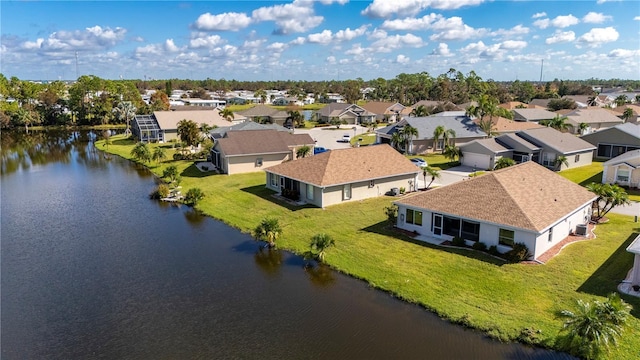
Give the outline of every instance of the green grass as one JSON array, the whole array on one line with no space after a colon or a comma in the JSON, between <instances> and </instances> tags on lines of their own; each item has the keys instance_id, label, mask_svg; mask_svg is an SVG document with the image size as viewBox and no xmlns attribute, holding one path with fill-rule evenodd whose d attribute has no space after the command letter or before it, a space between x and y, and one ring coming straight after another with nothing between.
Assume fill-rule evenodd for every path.
<instances>
[{"instance_id":1,"label":"green grass","mask_svg":"<svg viewBox=\"0 0 640 360\"><path fill-rule=\"evenodd\" d=\"M407 158L420 158L426 161L428 165L434 168L441 170L445 170L460 165L460 162L456 161L452 162L448 159L441 153L437 152L438 153L429 153L425 155L414 156L412 155Z\"/></svg>"},{"instance_id":2,"label":"green grass","mask_svg":"<svg viewBox=\"0 0 640 360\"><path fill-rule=\"evenodd\" d=\"M359 142L361 146L364 146L374 144L376 140L376 134L374 133L368 133L364 134L361 134L351 138L350 143L351 141L351 145L354 145ZM362 142L357 140L362 139Z\"/></svg>"},{"instance_id":3,"label":"green grass","mask_svg":"<svg viewBox=\"0 0 640 360\"><path fill-rule=\"evenodd\" d=\"M559 310L572 308L576 299L602 299L616 288L633 264L633 256L624 250L640 231L640 224L632 221L631 217L612 214L608 215L610 221L596 228L597 239L570 245L545 265L507 264L481 253L470 250L441 248L416 242L393 231L387 226L383 209L392 200L384 197L332 206L324 210L312 207L291 207L275 200L264 186L265 175L261 173L233 175L204 175L194 168L192 161L170 161L159 165L151 164L150 169L157 174L170 164L177 165L183 177L183 194L191 187L200 187L207 196L198 206L201 211L245 232L249 232L266 216L278 217L283 228L283 235L277 246L299 253L307 252L311 236L323 231L336 240L336 246L327 251L326 262L336 269L366 281L373 287L385 290L404 300L419 304L454 322L464 322L502 340L514 340L524 327L540 330L541 346L550 346L562 323L553 315ZM628 328L619 343L609 355L616 359L637 359L640 347L640 337L633 335L640 333L640 299L623 296L634 307ZM127 158L133 142L115 138L108 150ZM437 164L437 156L426 156ZM104 149L99 141L96 146Z\"/></svg>"},{"instance_id":4,"label":"green grass","mask_svg":"<svg viewBox=\"0 0 640 360\"><path fill-rule=\"evenodd\" d=\"M593 182L598 183L602 181L603 163L599 161L593 161L590 165L564 170L559 172L560 175L570 180L583 186L585 186Z\"/></svg>"}]
</instances>

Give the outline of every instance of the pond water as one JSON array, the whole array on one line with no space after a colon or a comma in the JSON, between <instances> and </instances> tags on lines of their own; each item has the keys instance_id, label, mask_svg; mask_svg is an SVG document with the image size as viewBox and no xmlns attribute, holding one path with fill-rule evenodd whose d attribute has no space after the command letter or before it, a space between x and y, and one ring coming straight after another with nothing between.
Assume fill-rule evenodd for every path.
<instances>
[{"instance_id":1,"label":"pond water","mask_svg":"<svg viewBox=\"0 0 640 360\"><path fill-rule=\"evenodd\" d=\"M304 270L302 259L284 251L261 250L258 243L249 236L183 206L173 206L149 200L147 195L155 186L155 179L148 171L118 157L107 156L92 146L93 133L46 132L26 136L2 132L1 223L1 325L2 359L81 359L102 358L153 359L162 358L185 359L255 358L270 359L410 359L414 358L533 359L569 358L563 354L512 344L503 344L444 321L417 306L404 303L359 281L322 267Z\"/></svg>"}]
</instances>

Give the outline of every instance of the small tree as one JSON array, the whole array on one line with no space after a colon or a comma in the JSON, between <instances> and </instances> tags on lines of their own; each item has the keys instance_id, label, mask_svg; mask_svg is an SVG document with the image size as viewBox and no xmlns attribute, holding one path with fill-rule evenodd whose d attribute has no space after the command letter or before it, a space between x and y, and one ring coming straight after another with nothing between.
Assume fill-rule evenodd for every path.
<instances>
[{"instance_id":1,"label":"small tree","mask_svg":"<svg viewBox=\"0 0 640 360\"><path fill-rule=\"evenodd\" d=\"M556 170L560 170L562 166L562 165L569 166L569 164L568 160L566 156L561 155L557 157L554 162L554 166L556 167Z\"/></svg>"},{"instance_id":2,"label":"small tree","mask_svg":"<svg viewBox=\"0 0 640 360\"><path fill-rule=\"evenodd\" d=\"M276 246L277 239L281 236L282 230L277 219L273 218L264 218L260 223L254 230L253 235L259 240L266 241L268 246L272 248Z\"/></svg>"},{"instance_id":3,"label":"small tree","mask_svg":"<svg viewBox=\"0 0 640 360\"><path fill-rule=\"evenodd\" d=\"M143 162L150 162L152 157L149 148L146 143L140 142L138 142L131 151L130 154L135 160Z\"/></svg>"},{"instance_id":4,"label":"small tree","mask_svg":"<svg viewBox=\"0 0 640 360\"><path fill-rule=\"evenodd\" d=\"M497 170L511 166L515 165L516 163L513 159L506 157L501 157L496 163L494 169Z\"/></svg>"},{"instance_id":5,"label":"small tree","mask_svg":"<svg viewBox=\"0 0 640 360\"><path fill-rule=\"evenodd\" d=\"M328 235L324 233L320 233L313 236L310 243L310 251L315 253L316 258L321 262L325 260L324 259L326 254L326 250L330 247L335 245L335 241Z\"/></svg>"},{"instance_id":6,"label":"small tree","mask_svg":"<svg viewBox=\"0 0 640 360\"><path fill-rule=\"evenodd\" d=\"M233 112L228 108L224 108L219 111L219 115L223 117L226 120L230 122L235 118L235 116Z\"/></svg>"},{"instance_id":7,"label":"small tree","mask_svg":"<svg viewBox=\"0 0 640 360\"><path fill-rule=\"evenodd\" d=\"M305 145L297 149L296 153L296 157L298 158L302 157L303 158L310 154L311 150L311 149L309 146Z\"/></svg>"},{"instance_id":8,"label":"small tree","mask_svg":"<svg viewBox=\"0 0 640 360\"><path fill-rule=\"evenodd\" d=\"M428 190L431 185L435 179L440 177L440 174L438 170L429 166L424 166L426 167L422 167L424 180L425 184L425 190ZM427 186L426 179L427 175L431 175L431 180Z\"/></svg>"},{"instance_id":9,"label":"small tree","mask_svg":"<svg viewBox=\"0 0 640 360\"><path fill-rule=\"evenodd\" d=\"M164 149L160 147L156 147L153 152L152 157L152 159L158 163L166 159L167 158L166 153Z\"/></svg>"},{"instance_id":10,"label":"small tree","mask_svg":"<svg viewBox=\"0 0 640 360\"><path fill-rule=\"evenodd\" d=\"M108 130L104 130L106 131L103 131L104 144L103 146L108 150L110 145L112 144L111 137L111 132Z\"/></svg>"},{"instance_id":11,"label":"small tree","mask_svg":"<svg viewBox=\"0 0 640 360\"><path fill-rule=\"evenodd\" d=\"M199 140L200 129L198 125L193 121L184 119L179 121L177 125L177 132L181 140L188 146L192 146L197 144Z\"/></svg>"},{"instance_id":12,"label":"small tree","mask_svg":"<svg viewBox=\"0 0 640 360\"><path fill-rule=\"evenodd\" d=\"M596 209L596 213L592 215L592 221L600 221L606 214L616 206L630 204L630 200L628 195L624 189L615 184L611 184L591 183L585 187L598 196L594 202Z\"/></svg>"},{"instance_id":13,"label":"small tree","mask_svg":"<svg viewBox=\"0 0 640 360\"><path fill-rule=\"evenodd\" d=\"M398 206L393 204L384 208L384 212L387 217L388 221L390 225L395 226L397 221L398 211Z\"/></svg>"},{"instance_id":14,"label":"small tree","mask_svg":"<svg viewBox=\"0 0 640 360\"><path fill-rule=\"evenodd\" d=\"M204 198L205 196L201 189L199 188L192 188L187 191L187 192L185 196L184 203L190 206L196 206L198 202Z\"/></svg>"},{"instance_id":15,"label":"small tree","mask_svg":"<svg viewBox=\"0 0 640 360\"><path fill-rule=\"evenodd\" d=\"M462 152L459 147L452 145L445 145L445 148L443 152L444 156L452 162L457 160L455 159L458 158L458 159L462 157Z\"/></svg>"},{"instance_id":16,"label":"small tree","mask_svg":"<svg viewBox=\"0 0 640 360\"><path fill-rule=\"evenodd\" d=\"M175 182L178 176L178 170L176 166L175 165L171 165L164 169L163 172L162 178L166 179L169 183L171 183Z\"/></svg>"}]
</instances>

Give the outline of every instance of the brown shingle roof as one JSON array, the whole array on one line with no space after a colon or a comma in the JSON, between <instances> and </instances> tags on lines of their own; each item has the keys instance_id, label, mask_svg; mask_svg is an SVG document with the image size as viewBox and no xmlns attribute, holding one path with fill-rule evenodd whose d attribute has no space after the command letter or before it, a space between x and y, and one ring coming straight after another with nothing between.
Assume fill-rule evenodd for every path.
<instances>
[{"instance_id":1,"label":"brown shingle roof","mask_svg":"<svg viewBox=\"0 0 640 360\"><path fill-rule=\"evenodd\" d=\"M284 176L320 187L350 183L407 174L416 174L422 171L402 155L388 145L387 144L354 148L333 150L306 158L269 167L265 171Z\"/></svg>"},{"instance_id":2,"label":"brown shingle roof","mask_svg":"<svg viewBox=\"0 0 640 360\"><path fill-rule=\"evenodd\" d=\"M289 115L285 112L262 104L259 104L255 106L246 110L240 112L238 113L242 115L248 117L256 117L260 116L269 117L286 117Z\"/></svg>"},{"instance_id":3,"label":"brown shingle roof","mask_svg":"<svg viewBox=\"0 0 640 360\"><path fill-rule=\"evenodd\" d=\"M523 130L538 128L543 127L537 123L533 122L528 122L516 121L501 117L494 117L492 120L493 124L493 128L496 132L500 133L504 133L515 132ZM474 119L474 121L477 125L480 121L480 119ZM489 120L486 117L485 120Z\"/></svg>"},{"instance_id":4,"label":"brown shingle roof","mask_svg":"<svg viewBox=\"0 0 640 360\"><path fill-rule=\"evenodd\" d=\"M210 110L203 110L177 111L155 111L154 116L162 130L168 130L177 129L177 123L184 119L193 121L199 125L205 123L211 126L215 125L219 127L232 125L231 123L220 116L218 109L214 109Z\"/></svg>"},{"instance_id":5,"label":"brown shingle roof","mask_svg":"<svg viewBox=\"0 0 640 360\"><path fill-rule=\"evenodd\" d=\"M436 212L533 231L540 233L570 213L594 200L596 196L584 188L541 166L534 162L530 161L486 174L485 175L424 192L396 202L397 203L432 210Z\"/></svg>"},{"instance_id":6,"label":"brown shingle roof","mask_svg":"<svg viewBox=\"0 0 640 360\"><path fill-rule=\"evenodd\" d=\"M225 138L219 139L216 144L223 152L227 156L237 156L253 154L286 153L290 152L289 147L280 134L287 134L273 130L246 130L244 131L228 131Z\"/></svg>"}]
</instances>

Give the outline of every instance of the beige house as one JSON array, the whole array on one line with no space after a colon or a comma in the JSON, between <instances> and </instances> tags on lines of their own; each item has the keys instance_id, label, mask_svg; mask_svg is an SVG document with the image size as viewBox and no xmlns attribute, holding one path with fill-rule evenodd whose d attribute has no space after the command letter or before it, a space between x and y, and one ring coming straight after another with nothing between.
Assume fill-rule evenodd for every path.
<instances>
[{"instance_id":1,"label":"beige house","mask_svg":"<svg viewBox=\"0 0 640 360\"><path fill-rule=\"evenodd\" d=\"M287 124L287 119L290 115L285 111L279 110L263 104L259 104L251 108L238 113L246 118L258 123L269 123L276 124L282 126L286 125L291 126L291 124Z\"/></svg>"},{"instance_id":2,"label":"beige house","mask_svg":"<svg viewBox=\"0 0 640 360\"><path fill-rule=\"evenodd\" d=\"M578 225L585 225L590 219L592 202L596 199L595 194L534 162L530 161L464 181L434 189L394 202L399 207L397 224L399 228L409 231L414 231L424 237L443 241L461 237L470 245L476 242L484 242L488 247L495 246L499 252L508 252L517 243L524 243L536 259L571 234L577 231Z\"/></svg>"},{"instance_id":3,"label":"beige house","mask_svg":"<svg viewBox=\"0 0 640 360\"><path fill-rule=\"evenodd\" d=\"M602 183L616 184L636 188L640 188L640 149L629 151L618 156L603 163L603 168Z\"/></svg>"},{"instance_id":4,"label":"beige house","mask_svg":"<svg viewBox=\"0 0 640 360\"><path fill-rule=\"evenodd\" d=\"M311 149L309 155L313 155L314 140L307 134L294 134L269 129L271 130L255 130L227 131L225 137L217 140L211 152L211 161L220 171L229 175L243 173L256 172L270 166L276 165L288 160L294 160L298 149L303 146L307 146Z\"/></svg>"},{"instance_id":5,"label":"beige house","mask_svg":"<svg viewBox=\"0 0 640 360\"><path fill-rule=\"evenodd\" d=\"M417 177L422 170L387 144L354 148L333 150L302 159L273 166L265 169L266 175L266 187L283 195L303 203L312 204L319 207L324 207L345 202L356 201L383 195L393 190L404 188L408 191L414 191Z\"/></svg>"},{"instance_id":6,"label":"beige house","mask_svg":"<svg viewBox=\"0 0 640 360\"><path fill-rule=\"evenodd\" d=\"M131 129L134 136L144 142L152 141L159 142L165 142L178 139L177 127L180 120L190 120L199 125L206 124L212 127L223 127L235 124L235 120L231 122L224 119L219 113L217 108L212 110L195 110L173 111L156 111L151 115L137 115L131 123Z\"/></svg>"},{"instance_id":7,"label":"beige house","mask_svg":"<svg viewBox=\"0 0 640 360\"><path fill-rule=\"evenodd\" d=\"M412 107L407 107L399 103L387 102L380 102L374 101L361 105L362 108L371 113L375 114L375 120L378 122L395 122L400 121L403 117L411 115Z\"/></svg>"},{"instance_id":8,"label":"beige house","mask_svg":"<svg viewBox=\"0 0 640 360\"><path fill-rule=\"evenodd\" d=\"M559 111L558 113L567 117L566 123L570 126L569 131L574 134L580 134L580 124L584 123L588 127L584 130L584 134L612 127L623 123L624 121L616 116L614 112L607 109L595 107L594 107L580 109Z\"/></svg>"},{"instance_id":9,"label":"beige house","mask_svg":"<svg viewBox=\"0 0 640 360\"><path fill-rule=\"evenodd\" d=\"M335 120L338 120L344 123L353 125L356 124L365 124L375 122L376 118L376 114L366 110L364 108L354 104L338 103L330 103L315 112L314 116L317 121L323 123L330 123Z\"/></svg>"}]
</instances>

